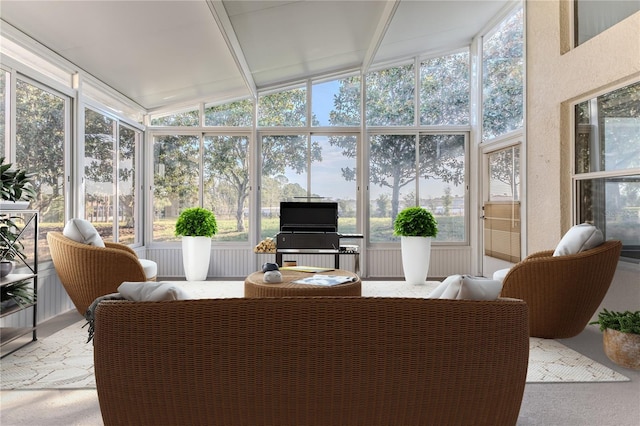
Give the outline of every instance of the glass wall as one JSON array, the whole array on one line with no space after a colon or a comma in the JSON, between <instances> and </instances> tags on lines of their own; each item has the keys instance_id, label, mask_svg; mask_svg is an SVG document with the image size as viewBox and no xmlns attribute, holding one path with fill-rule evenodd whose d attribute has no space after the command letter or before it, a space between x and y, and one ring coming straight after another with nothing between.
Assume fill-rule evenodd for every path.
<instances>
[{"instance_id":1,"label":"glass wall","mask_svg":"<svg viewBox=\"0 0 640 426\"><path fill-rule=\"evenodd\" d=\"M574 177L575 187L576 219L578 223L591 222L604 232L606 239L620 239L623 243L623 257L640 260L640 177L638 173L640 166L640 81L627 86L577 104L575 108L575 172Z\"/></svg>"},{"instance_id":2,"label":"glass wall","mask_svg":"<svg viewBox=\"0 0 640 426\"><path fill-rule=\"evenodd\" d=\"M9 110L6 108L8 96L7 88L7 82L9 78L9 73L4 70L0 69L0 157L6 157L7 153L5 151L8 144L6 142L9 138L8 133L7 135L8 129L6 123L10 122Z\"/></svg>"},{"instance_id":3,"label":"glass wall","mask_svg":"<svg viewBox=\"0 0 640 426\"><path fill-rule=\"evenodd\" d=\"M515 130L522 128L523 123L524 63L523 49L524 45L523 16L523 8L519 8L509 16L492 32L482 39L483 70L482 75L482 140L486 141Z\"/></svg>"},{"instance_id":4,"label":"glass wall","mask_svg":"<svg viewBox=\"0 0 640 426\"><path fill-rule=\"evenodd\" d=\"M156 135L153 141L153 236L153 241L178 241L174 234L175 223L182 210L186 208L200 206L200 140L199 135L178 134Z\"/></svg>"},{"instance_id":5,"label":"glass wall","mask_svg":"<svg viewBox=\"0 0 640 426\"><path fill-rule=\"evenodd\" d=\"M636 0L574 0L574 15L575 45L577 46L587 41L621 21L639 11L640 11L640 1Z\"/></svg>"},{"instance_id":6,"label":"glass wall","mask_svg":"<svg viewBox=\"0 0 640 426\"><path fill-rule=\"evenodd\" d=\"M399 237L393 236L393 223L399 211L407 207L419 205L431 211L438 222L439 233L434 242L463 242L467 240L466 226L466 152L467 138L466 134L421 134L417 137L413 135L380 134L371 136L369 179L370 194L369 201L370 205L369 240L373 242L384 242L399 241Z\"/></svg>"},{"instance_id":7,"label":"glass wall","mask_svg":"<svg viewBox=\"0 0 640 426\"><path fill-rule=\"evenodd\" d=\"M203 206L215 213L218 226L218 232L215 239L225 241L248 241L249 229L249 213L250 178L249 169L250 163L249 140L248 136L210 135L205 135L204 140L203 171Z\"/></svg>"},{"instance_id":8,"label":"glass wall","mask_svg":"<svg viewBox=\"0 0 640 426\"><path fill-rule=\"evenodd\" d=\"M114 241L129 244L141 241L136 235L136 218L138 217L139 193L136 186L137 178L137 169L136 160L140 145L141 131L122 124L119 120L104 113L86 107L85 112L85 138L83 170L84 174L84 204L85 218L94 224L104 241Z\"/></svg>"},{"instance_id":9,"label":"glass wall","mask_svg":"<svg viewBox=\"0 0 640 426\"><path fill-rule=\"evenodd\" d=\"M433 58L422 62L420 68L420 125L469 125L470 103L469 52L465 51L459 53Z\"/></svg>"},{"instance_id":10,"label":"glass wall","mask_svg":"<svg viewBox=\"0 0 640 426\"><path fill-rule=\"evenodd\" d=\"M47 87L22 79L17 79L15 87L16 93L15 103L16 123L15 164L35 175L32 179L35 186L37 197L28 207L40 211L40 236L38 257L40 261L51 260L46 242L46 233L51 230L61 231L64 225L65 213L65 154L66 141L71 137L68 133L71 110L69 98Z\"/></svg>"}]
</instances>

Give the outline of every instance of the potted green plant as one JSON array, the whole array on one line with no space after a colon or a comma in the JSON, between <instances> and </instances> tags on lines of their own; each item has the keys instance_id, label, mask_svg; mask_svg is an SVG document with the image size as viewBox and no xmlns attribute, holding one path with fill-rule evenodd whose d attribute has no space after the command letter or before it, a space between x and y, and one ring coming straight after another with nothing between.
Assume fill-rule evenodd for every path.
<instances>
[{"instance_id":1,"label":"potted green plant","mask_svg":"<svg viewBox=\"0 0 640 426\"><path fill-rule=\"evenodd\" d=\"M211 239L218 231L215 215L209 210L198 207L184 209L179 216L175 226L175 236L182 236L182 242L183 264L185 271L187 281L205 281L206 279L210 260L211 244Z\"/></svg>"},{"instance_id":2,"label":"potted green plant","mask_svg":"<svg viewBox=\"0 0 640 426\"><path fill-rule=\"evenodd\" d=\"M598 320L590 323L599 325L601 331L603 331L603 346L605 353L613 362L624 367L634 369L640 369L640 311L630 312L632 311L619 312L603 309L598 315Z\"/></svg>"},{"instance_id":3,"label":"potted green plant","mask_svg":"<svg viewBox=\"0 0 640 426\"><path fill-rule=\"evenodd\" d=\"M23 250L24 248L18 237L18 227L14 221L20 218L10 214L9 211L28 207L30 201L36 198L36 193L31 178L33 174L28 173L24 170L14 167L12 163L5 163L5 157L0 157L0 174L1 178L0 195L0 277L6 276L13 271L15 257L24 258Z\"/></svg>"},{"instance_id":4,"label":"potted green plant","mask_svg":"<svg viewBox=\"0 0 640 426\"><path fill-rule=\"evenodd\" d=\"M10 284L6 285L0 288L0 306L2 311L16 305L23 307L35 302L35 295L31 286L30 280L23 280Z\"/></svg>"},{"instance_id":5,"label":"potted green plant","mask_svg":"<svg viewBox=\"0 0 640 426\"><path fill-rule=\"evenodd\" d=\"M406 281L410 284L423 284L426 280L430 261L431 239L436 236L438 231L436 219L431 212L424 208L415 206L417 207L409 207L399 212L394 221L394 235L401 237L401 248L403 269Z\"/></svg>"},{"instance_id":6,"label":"potted green plant","mask_svg":"<svg viewBox=\"0 0 640 426\"><path fill-rule=\"evenodd\" d=\"M3 202L2 209L12 209L11 205L21 204L18 202L27 202L18 208L23 208L28 206L28 202L32 200L37 196L31 179L34 175L25 171L25 170L14 167L12 163L5 163L5 157L0 157L0 173L1 177L0 198Z\"/></svg>"}]
</instances>

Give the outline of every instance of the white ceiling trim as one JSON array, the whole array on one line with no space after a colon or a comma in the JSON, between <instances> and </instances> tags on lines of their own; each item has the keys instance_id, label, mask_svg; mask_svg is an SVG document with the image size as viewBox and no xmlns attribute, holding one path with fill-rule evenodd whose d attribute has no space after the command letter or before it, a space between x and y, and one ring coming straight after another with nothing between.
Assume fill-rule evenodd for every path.
<instances>
[{"instance_id":1,"label":"white ceiling trim","mask_svg":"<svg viewBox=\"0 0 640 426\"><path fill-rule=\"evenodd\" d=\"M257 89L251 72L226 10L221 0L206 0L209 8L230 50L232 56L250 93L255 100L257 97Z\"/></svg>"},{"instance_id":2,"label":"white ceiling trim","mask_svg":"<svg viewBox=\"0 0 640 426\"><path fill-rule=\"evenodd\" d=\"M390 0L387 1L379 22L364 58L362 66L362 74L366 74L373 61L383 39L401 0Z\"/></svg>"}]
</instances>

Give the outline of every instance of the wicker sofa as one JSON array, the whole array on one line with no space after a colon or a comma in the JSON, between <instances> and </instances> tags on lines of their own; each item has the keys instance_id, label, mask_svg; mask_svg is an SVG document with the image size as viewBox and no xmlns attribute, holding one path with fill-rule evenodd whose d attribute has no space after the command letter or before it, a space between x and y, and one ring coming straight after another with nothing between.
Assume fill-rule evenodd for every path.
<instances>
[{"instance_id":1,"label":"wicker sofa","mask_svg":"<svg viewBox=\"0 0 640 426\"><path fill-rule=\"evenodd\" d=\"M477 301L395 298L326 297L298 298L212 299L158 302L102 301L95 310L94 365L100 407L105 424L168 425L322 425L503 425L516 424L525 386L529 349L527 304L519 300Z\"/></svg>"}]
</instances>

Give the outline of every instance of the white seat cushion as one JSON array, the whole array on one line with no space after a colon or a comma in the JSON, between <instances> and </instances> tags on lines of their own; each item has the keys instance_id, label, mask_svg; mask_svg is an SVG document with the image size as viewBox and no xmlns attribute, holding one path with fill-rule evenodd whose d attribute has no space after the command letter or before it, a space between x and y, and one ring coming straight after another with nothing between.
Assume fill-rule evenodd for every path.
<instances>
[{"instance_id":1,"label":"white seat cushion","mask_svg":"<svg viewBox=\"0 0 640 426\"><path fill-rule=\"evenodd\" d=\"M505 281L504 280L504 279L510 270L512 268L504 268L506 269L502 269L495 271L492 277L494 281L495 280L501 282Z\"/></svg>"},{"instance_id":2,"label":"white seat cushion","mask_svg":"<svg viewBox=\"0 0 640 426\"><path fill-rule=\"evenodd\" d=\"M593 225L587 223L583 223L572 227L563 237L554 251L553 256L561 256L574 254L597 247L604 242L604 238L602 232Z\"/></svg>"},{"instance_id":3,"label":"white seat cushion","mask_svg":"<svg viewBox=\"0 0 640 426\"><path fill-rule=\"evenodd\" d=\"M80 243L104 248L105 245L97 230L95 228L89 221L83 219L75 218L68 221L63 230L63 235L68 238Z\"/></svg>"},{"instance_id":4,"label":"white seat cushion","mask_svg":"<svg viewBox=\"0 0 640 426\"><path fill-rule=\"evenodd\" d=\"M183 289L170 282L123 282L118 288L119 293L128 300L135 301L161 301L182 300L186 300L191 298L189 294Z\"/></svg>"},{"instance_id":5,"label":"white seat cushion","mask_svg":"<svg viewBox=\"0 0 640 426\"><path fill-rule=\"evenodd\" d=\"M138 259L140 263L143 268L147 280L156 277L157 273L157 263L153 261L145 259Z\"/></svg>"},{"instance_id":6,"label":"white seat cushion","mask_svg":"<svg viewBox=\"0 0 640 426\"><path fill-rule=\"evenodd\" d=\"M503 282L483 277L479 277L466 275L453 275L448 277L435 289L427 296L428 298L451 299L478 300L496 300L501 292Z\"/></svg>"}]
</instances>

